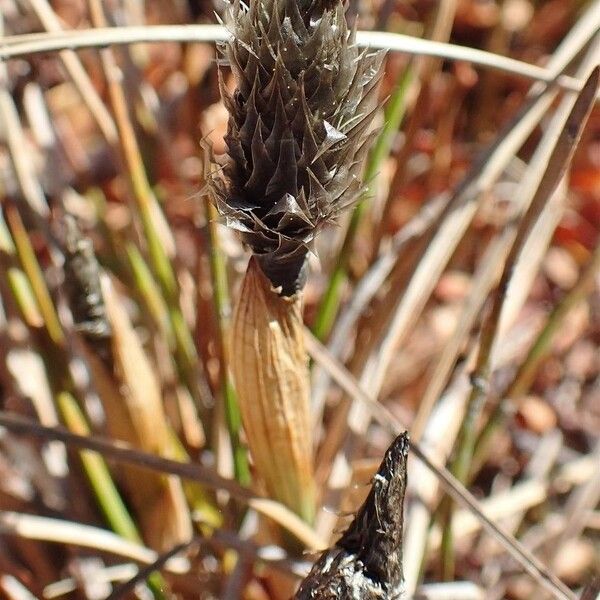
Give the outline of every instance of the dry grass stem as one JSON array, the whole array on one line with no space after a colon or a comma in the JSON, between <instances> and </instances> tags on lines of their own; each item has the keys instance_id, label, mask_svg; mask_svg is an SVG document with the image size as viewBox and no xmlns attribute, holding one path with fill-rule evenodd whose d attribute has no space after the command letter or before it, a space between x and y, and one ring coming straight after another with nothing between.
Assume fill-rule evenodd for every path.
<instances>
[{"instance_id":1,"label":"dry grass stem","mask_svg":"<svg viewBox=\"0 0 600 600\"><path fill-rule=\"evenodd\" d=\"M93 85L77 55L73 50L61 50L59 54L64 65L79 93L83 101L88 107L106 140L112 145L118 142L116 126L108 110ZM32 7L47 31L57 33L63 31L60 22L47 0L28 0Z\"/></svg>"},{"instance_id":2,"label":"dry grass stem","mask_svg":"<svg viewBox=\"0 0 600 600\"><path fill-rule=\"evenodd\" d=\"M180 462L137 450L121 442L115 442L89 435L77 435L61 427L49 428L25 418L0 412L0 425L18 433L28 434L46 439L58 440L76 448L93 450L113 460L159 473L174 475L197 482L214 489L227 491L231 496L282 526L299 540L308 550L320 550L328 545L319 537L309 525L280 503L268 498L261 497L231 480L220 476L214 470L197 463L193 464Z\"/></svg>"},{"instance_id":3,"label":"dry grass stem","mask_svg":"<svg viewBox=\"0 0 600 600\"><path fill-rule=\"evenodd\" d=\"M0 530L3 534L17 535L25 538L60 543L72 544L89 548L93 548L135 560L143 564L151 564L156 560L158 555L153 550L127 540L111 532L79 523L7 511L1 511L0 516ZM165 566L170 570L180 573L186 572L189 568L188 560L178 558L172 560Z\"/></svg>"}]
</instances>

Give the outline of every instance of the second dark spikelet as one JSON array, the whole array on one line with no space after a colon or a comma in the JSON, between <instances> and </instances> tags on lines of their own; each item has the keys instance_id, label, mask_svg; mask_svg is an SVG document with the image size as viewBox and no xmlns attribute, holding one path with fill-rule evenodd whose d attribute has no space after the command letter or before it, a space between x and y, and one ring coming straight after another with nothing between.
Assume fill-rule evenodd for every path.
<instances>
[{"instance_id":1,"label":"second dark spikelet","mask_svg":"<svg viewBox=\"0 0 600 600\"><path fill-rule=\"evenodd\" d=\"M403 596L402 542L403 534L403 509L407 480L407 466L409 446L408 434L404 433L397 437L388 449L372 483L371 491L349 527L333 547L323 552L299 588L293 600L352 600L358 598L362 600L400 600Z\"/></svg>"},{"instance_id":2,"label":"second dark spikelet","mask_svg":"<svg viewBox=\"0 0 600 600\"><path fill-rule=\"evenodd\" d=\"M233 94L229 94L221 81L221 93L230 115L226 139L229 159L223 170L224 178L213 175L209 179L212 195L227 224L241 232L244 242L250 246L265 274L282 295L292 295L303 287L306 277L306 258L316 233L322 225L335 219L341 210L355 202L363 190L360 178L363 161L373 135L371 124L377 105L377 93L382 53L360 50L356 45L354 32L348 29L342 3L337 1L255 0L247 7L236 0L229 7L226 23L234 37L220 48L225 61L231 67L237 86Z\"/></svg>"},{"instance_id":3,"label":"second dark spikelet","mask_svg":"<svg viewBox=\"0 0 600 600\"><path fill-rule=\"evenodd\" d=\"M84 335L87 340L104 349L109 342L111 333L111 328L107 318L100 282L100 267L94 252L92 241L81 233L74 218L67 214L64 219L65 231L64 249L65 259L64 270L65 276L64 287L72 312L75 329Z\"/></svg>"}]
</instances>

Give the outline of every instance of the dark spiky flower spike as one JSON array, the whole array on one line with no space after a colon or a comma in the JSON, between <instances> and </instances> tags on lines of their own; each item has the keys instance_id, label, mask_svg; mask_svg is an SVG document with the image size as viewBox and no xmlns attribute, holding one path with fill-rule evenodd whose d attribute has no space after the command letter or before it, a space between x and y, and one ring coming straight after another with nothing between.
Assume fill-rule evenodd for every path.
<instances>
[{"instance_id":1,"label":"dark spiky flower spike","mask_svg":"<svg viewBox=\"0 0 600 600\"><path fill-rule=\"evenodd\" d=\"M231 96L221 82L221 93L230 114L227 138L229 160L224 169L225 180L213 176L210 182L217 207L229 225L241 231L244 242L251 248L266 276L282 295L292 295L304 286L306 257L316 233L322 225L335 219L341 210L354 202L363 190L360 179L362 164L372 136L371 125L377 105L377 92L382 54L357 48L354 31L348 28L342 2L334 0L254 0L249 7L236 0L229 7L226 23L234 37L220 48L224 60L231 68L238 86Z\"/></svg>"}]
</instances>

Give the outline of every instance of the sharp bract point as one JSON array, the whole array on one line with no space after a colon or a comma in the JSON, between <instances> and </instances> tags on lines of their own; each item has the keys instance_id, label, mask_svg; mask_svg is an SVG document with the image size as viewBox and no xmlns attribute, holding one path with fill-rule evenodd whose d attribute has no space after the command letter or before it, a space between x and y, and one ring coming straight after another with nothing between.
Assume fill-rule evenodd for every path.
<instances>
[{"instance_id":1,"label":"sharp bract point","mask_svg":"<svg viewBox=\"0 0 600 600\"><path fill-rule=\"evenodd\" d=\"M236 1L229 6L226 21L234 37L221 47L221 53L231 67L237 85L232 95L221 84L221 92L230 115L226 139L229 157L221 177L211 177L210 185L217 207L228 223L241 231L243 240L250 246L273 285L282 288L283 295L291 295L303 286L306 255L318 229L355 201L363 190L360 178L364 158L371 138L370 127L377 103L376 89L380 76L382 53L360 51L355 43L354 32L348 29L342 4L337 1L296 2L292 0L261 0L246 6Z\"/></svg>"}]
</instances>

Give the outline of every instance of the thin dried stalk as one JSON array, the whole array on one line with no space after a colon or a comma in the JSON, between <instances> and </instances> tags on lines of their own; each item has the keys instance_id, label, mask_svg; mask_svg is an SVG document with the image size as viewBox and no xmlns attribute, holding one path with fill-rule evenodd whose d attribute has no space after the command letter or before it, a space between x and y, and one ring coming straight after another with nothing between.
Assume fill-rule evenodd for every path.
<instances>
[{"instance_id":1,"label":"thin dried stalk","mask_svg":"<svg viewBox=\"0 0 600 600\"><path fill-rule=\"evenodd\" d=\"M209 487L226 491L234 498L285 528L310 550L321 549L327 545L307 524L283 505L274 501L257 495L233 481L220 476L213 470L200 464L183 463L131 448L127 443L116 442L94 436L86 436L75 434L62 427L46 427L33 420L9 413L0 410L0 425L18 434L31 435L44 439L57 440L75 448L92 450L120 463L138 466L143 469L167 474L171 474L197 482Z\"/></svg>"},{"instance_id":2,"label":"thin dried stalk","mask_svg":"<svg viewBox=\"0 0 600 600\"><path fill-rule=\"evenodd\" d=\"M108 143L112 145L117 142L117 132L115 124L111 116L91 81L77 55L73 50L66 49L59 52L60 59L78 91L82 100L86 105ZM45 29L50 32L62 32L60 21L47 0L29 0L29 3Z\"/></svg>"},{"instance_id":3,"label":"thin dried stalk","mask_svg":"<svg viewBox=\"0 0 600 600\"><path fill-rule=\"evenodd\" d=\"M27 144L15 102L9 90L9 80L6 65L0 64L0 134L5 141L8 148L14 172L19 185L21 197L30 207L35 215L45 219L49 213L48 205L42 188L35 174L33 165L26 150ZM0 18L0 34L2 34L3 24Z\"/></svg>"},{"instance_id":4,"label":"thin dried stalk","mask_svg":"<svg viewBox=\"0 0 600 600\"><path fill-rule=\"evenodd\" d=\"M133 559L143 564L150 564L156 560L157 555L154 551L106 530L83 524L40 516L7 511L1 511L0 516L0 531L5 535L15 535L28 539L41 540L86 547ZM189 568L189 562L185 559L175 557L165 566L168 570L177 573L186 572Z\"/></svg>"},{"instance_id":5,"label":"thin dried stalk","mask_svg":"<svg viewBox=\"0 0 600 600\"><path fill-rule=\"evenodd\" d=\"M233 319L230 355L232 371L237 391L244 425L255 464L271 495L291 508L308 522L313 521L315 508L315 491L313 475L313 457L310 418L308 363L304 343L304 332L302 318L302 297L300 293L290 297L280 296L273 291L272 286L253 257L243 282Z\"/></svg>"},{"instance_id":6,"label":"thin dried stalk","mask_svg":"<svg viewBox=\"0 0 600 600\"><path fill-rule=\"evenodd\" d=\"M26 55L56 51L64 49L77 49L115 45L123 45L147 42L215 42L228 40L230 36L227 30L219 25L164 25L119 27L45 33L15 35L4 38L0 50L0 60ZM555 84L565 89L576 91L581 90L581 82L566 75L557 76L548 69L518 60L473 48L428 40L391 32L369 31L358 31L357 40L360 45L418 55L438 57L444 59L468 62L502 72L512 73L528 79ZM592 6L596 13L585 17L589 29L598 29L599 5Z\"/></svg>"},{"instance_id":7,"label":"thin dried stalk","mask_svg":"<svg viewBox=\"0 0 600 600\"><path fill-rule=\"evenodd\" d=\"M110 595L105 600L119 600L127 597L135 591L135 587L154 572L163 568L179 554L197 544L200 538L195 538L187 542L179 544L157 557L155 561L140 570L130 579L118 586L114 588Z\"/></svg>"}]
</instances>

